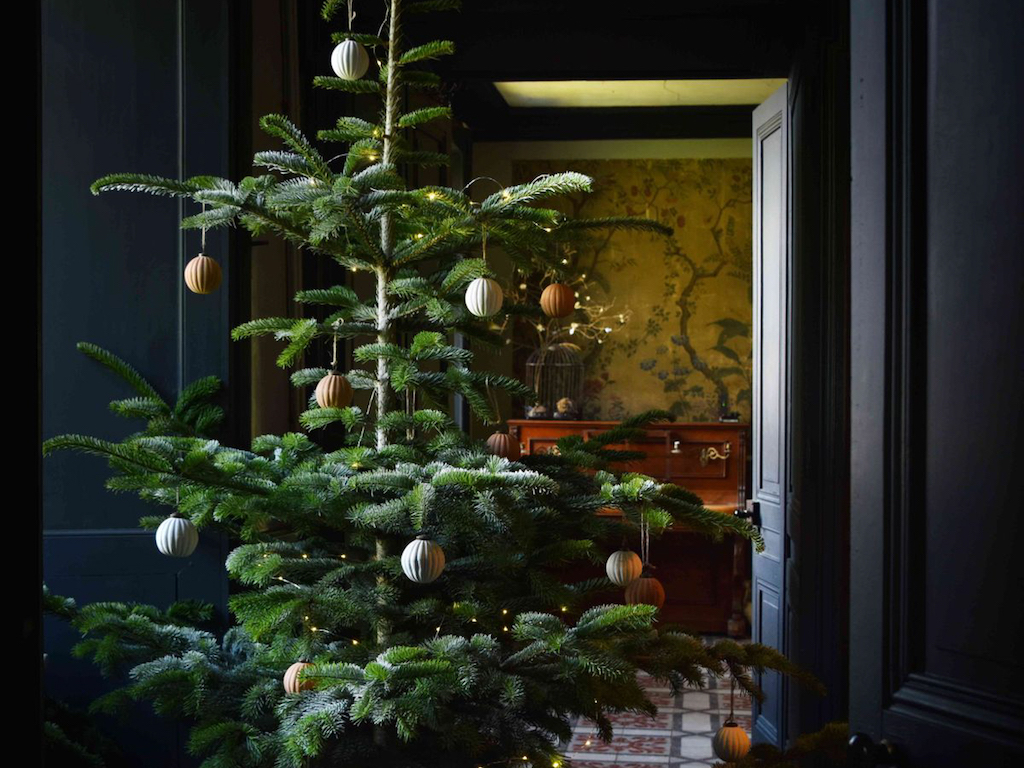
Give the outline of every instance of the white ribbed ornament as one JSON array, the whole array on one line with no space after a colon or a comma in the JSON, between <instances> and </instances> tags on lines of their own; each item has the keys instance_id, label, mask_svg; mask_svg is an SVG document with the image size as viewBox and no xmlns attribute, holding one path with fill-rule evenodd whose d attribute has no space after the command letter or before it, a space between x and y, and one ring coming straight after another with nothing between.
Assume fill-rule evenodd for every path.
<instances>
[{"instance_id":1,"label":"white ribbed ornament","mask_svg":"<svg viewBox=\"0 0 1024 768\"><path fill-rule=\"evenodd\" d=\"M189 557L195 550L198 544L199 536L198 531L190 520L175 514L164 520L158 528L155 537L158 550L163 554L174 557Z\"/></svg>"},{"instance_id":2,"label":"white ribbed ornament","mask_svg":"<svg viewBox=\"0 0 1024 768\"><path fill-rule=\"evenodd\" d=\"M335 47L331 56L331 66L338 77L347 80L358 80L365 75L369 67L369 55L361 44L353 40L344 40Z\"/></svg>"},{"instance_id":3,"label":"white ribbed ornament","mask_svg":"<svg viewBox=\"0 0 1024 768\"><path fill-rule=\"evenodd\" d=\"M609 579L618 586L625 587L640 577L642 569L642 562L639 556L631 550L621 549L611 554L606 562L606 572Z\"/></svg>"},{"instance_id":4,"label":"white ribbed ornament","mask_svg":"<svg viewBox=\"0 0 1024 768\"><path fill-rule=\"evenodd\" d=\"M435 542L426 538L426 536L420 535L406 546L401 557L401 562L404 573L411 580L417 583L430 583L437 579L445 568L445 556L442 548Z\"/></svg>"},{"instance_id":5,"label":"white ribbed ornament","mask_svg":"<svg viewBox=\"0 0 1024 768\"><path fill-rule=\"evenodd\" d=\"M312 680L300 680L299 675L303 669L313 666L311 663L301 660L294 663L287 669L283 678L283 684L284 690L288 693L297 693L315 688L315 682Z\"/></svg>"},{"instance_id":6,"label":"white ribbed ornament","mask_svg":"<svg viewBox=\"0 0 1024 768\"><path fill-rule=\"evenodd\" d=\"M503 292L499 283L491 278L481 277L475 279L469 284L465 296L465 303L471 313L479 317L490 317L500 311L503 303Z\"/></svg>"}]
</instances>

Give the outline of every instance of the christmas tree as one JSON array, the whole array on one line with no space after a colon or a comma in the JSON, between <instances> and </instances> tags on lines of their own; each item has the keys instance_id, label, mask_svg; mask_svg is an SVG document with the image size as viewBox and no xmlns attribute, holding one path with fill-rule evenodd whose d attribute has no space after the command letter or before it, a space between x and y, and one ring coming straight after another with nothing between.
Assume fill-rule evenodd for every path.
<instances>
[{"instance_id":1,"label":"christmas tree","mask_svg":"<svg viewBox=\"0 0 1024 768\"><path fill-rule=\"evenodd\" d=\"M740 687L759 697L752 673L768 668L801 675L769 647L725 641L710 644L657 622L657 607L634 588L631 605L592 605L592 595L611 586L603 575L608 543L657 535L670 526L761 541L746 521L706 510L696 495L642 475L610 473L610 464L637 456L614 447L641 435L644 422L667 414L645 413L591 440L562 438L558 453L519 458L518 446L500 435L483 445L459 431L447 412L451 396L461 395L483 422L498 423L494 390L529 400L532 392L513 378L472 370L472 352L452 342L457 333L481 343L501 344L492 319L499 313L539 313L536 307L506 306L486 255L487 244L499 245L522 272L558 273L558 246L613 227L665 234L667 227L646 218L572 220L539 204L564 193L589 190L590 178L570 172L545 176L474 202L465 191L441 186L409 187L403 174L410 166L444 164L446 156L411 149L407 132L451 113L444 105L401 112L402 93L441 85L423 64L454 50L447 40L402 49L402 25L418 13L451 9L448 0L390 1L385 36L339 32L333 64L338 77L317 77L320 87L381 98L380 123L345 116L316 137L347 147L331 161L292 123L277 114L262 118L262 126L284 149L257 153L254 165L271 172L238 182L205 176L179 180L120 173L96 181L93 191L128 190L186 198L203 207L181 225L201 229L239 224L255 235L274 234L376 280L373 296L361 296L345 284L298 292L297 302L329 307L325 319L260 318L234 329L236 340L266 333L287 341L278 363L293 368L314 344L334 350L331 368L302 368L291 375L296 387L317 387L300 422L310 433L341 422L345 445L329 452L304 433L258 436L248 450L224 446L212 437L222 419L216 379L194 381L171 406L130 364L91 344L79 348L124 377L137 395L111 404L116 413L146 421L145 429L117 443L73 434L49 439L43 450L73 449L103 455L115 472L107 486L174 509L172 516L143 518L164 554L187 557L204 527L227 531L238 543L225 564L237 587L229 605L238 623L221 638L201 628L209 610L186 602L162 611L146 606L105 603L81 606L73 619L86 638L76 650L111 673L130 669L128 683L95 703L100 711L137 699L150 699L158 712L192 721L190 748L210 766L402 766L561 765L558 747L576 717L593 719L603 739L611 736L610 712L655 712L636 679L640 670L679 687L701 685L705 673L731 672ZM189 265L185 280L196 293L217 289L220 267L202 255ZM649 579L634 555L618 553L616 581L634 586ZM338 370L338 340L352 340L354 368ZM568 582L565 569L573 563L590 563L594 578ZM366 79L367 47L374 48L380 77ZM370 391L366 409L351 405L353 389ZM330 20L341 4L328 0L323 13ZM622 516L594 514L610 507Z\"/></svg>"}]
</instances>

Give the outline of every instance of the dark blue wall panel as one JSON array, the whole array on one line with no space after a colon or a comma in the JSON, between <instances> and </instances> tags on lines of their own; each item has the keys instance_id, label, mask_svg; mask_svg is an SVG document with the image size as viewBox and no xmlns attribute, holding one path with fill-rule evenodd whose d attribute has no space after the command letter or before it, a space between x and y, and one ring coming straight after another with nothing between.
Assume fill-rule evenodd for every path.
<instances>
[{"instance_id":1,"label":"dark blue wall panel","mask_svg":"<svg viewBox=\"0 0 1024 768\"><path fill-rule=\"evenodd\" d=\"M134 171L179 178L203 173L231 177L236 77L234 67L236 4L230 0L43 0L41 14L42 437L71 431L117 440L142 426L112 415L107 401L132 394L115 376L74 349L77 341L91 341L127 359L172 402L183 384L212 373L229 382L233 238L223 231L209 233L206 251L220 261L226 277L220 291L204 297L189 293L182 282L183 265L200 250L200 233L180 230L179 220L199 208L171 198L123 193L90 194L89 184L111 172ZM165 558L156 551L152 533L137 530L138 516L161 511L129 495L112 495L102 486L110 471L100 458L57 453L43 462L44 577L53 592L85 601L132 600L165 606L177 598L196 598L214 603L220 627L226 623L225 539L203 532L199 549L187 561ZM85 704L103 687L91 666L68 657L75 633L58 621L45 625L46 691L74 704ZM181 729L146 715L123 731L126 746L140 765L179 765ZM231 418L222 439L234 440Z\"/></svg>"}]
</instances>

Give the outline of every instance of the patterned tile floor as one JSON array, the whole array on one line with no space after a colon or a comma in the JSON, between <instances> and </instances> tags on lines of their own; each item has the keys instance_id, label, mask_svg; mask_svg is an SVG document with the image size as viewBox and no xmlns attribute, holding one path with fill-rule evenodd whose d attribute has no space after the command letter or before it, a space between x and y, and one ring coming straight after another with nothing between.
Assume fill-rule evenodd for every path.
<instances>
[{"instance_id":1,"label":"patterned tile floor","mask_svg":"<svg viewBox=\"0 0 1024 768\"><path fill-rule=\"evenodd\" d=\"M652 768L656 765L666 765L672 768L706 768L719 762L713 755L711 741L717 730L728 718L732 694L735 721L750 733L751 704L749 695L741 691L731 694L729 678L710 678L703 689L688 690L675 697L662 683L644 675L639 680L659 710L655 717L630 713L610 716L616 730L612 743L605 743L596 736L591 722L582 719L575 725L573 739L565 754L576 768Z\"/></svg>"}]
</instances>

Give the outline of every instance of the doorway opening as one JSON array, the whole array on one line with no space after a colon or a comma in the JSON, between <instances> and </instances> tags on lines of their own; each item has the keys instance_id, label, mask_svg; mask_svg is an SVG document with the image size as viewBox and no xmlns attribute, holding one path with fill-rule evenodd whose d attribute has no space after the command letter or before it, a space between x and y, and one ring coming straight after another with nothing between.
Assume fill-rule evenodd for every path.
<instances>
[{"instance_id":1,"label":"doorway opening","mask_svg":"<svg viewBox=\"0 0 1024 768\"><path fill-rule=\"evenodd\" d=\"M574 115L560 131L471 141L463 174L478 199L545 174L573 170L594 178L594 192L567 200L566 214L591 217L642 216L672 227L672 236L631 232L601 233L557 254L560 267L543 274L521 274L497 252L494 263L521 299L537 299L549 283L570 285L577 310L564 321L523 319L511 330L511 348L495 352L486 365L518 378L536 377L534 362L548 350L569 348L582 371L580 388L539 407L503 401L501 411L515 416L509 425L527 453L543 452L564 434L593 434L626 417L652 409L667 411L675 421L651 424L643 450L649 458L627 467L694 490L715 511L769 521L766 552L755 556L748 543L716 542L683 531L667 533L651 552L667 591L666 620L707 635L762 642L785 651L784 575L778 549L785 536L783 502L765 509L771 490L755 478L774 477L776 496L784 500L786 413L776 406L787 388L785 346L786 274L777 274L788 255L788 129L786 78L748 80L524 82L499 80L492 86L525 126L530 113L555 125L557 113ZM725 680L708 680L706 691L688 693L666 705L684 712L682 720L636 724L638 739L665 739L690 759L711 758L711 737L730 714L760 740L781 744L785 692L778 678L760 680L769 695L766 706L754 706ZM645 130L680 106L721 112L701 137L671 138L644 135ZM615 138L589 139L571 135L585 112L598 120L610 109L634 111L633 126ZM588 746L597 743L580 723L576 732L575 759L592 759ZM774 109L772 126L758 132L762 101ZM763 255L767 254L774 277L765 281ZM472 425L485 438L486 426ZM742 129L734 118L742 110Z\"/></svg>"}]
</instances>

